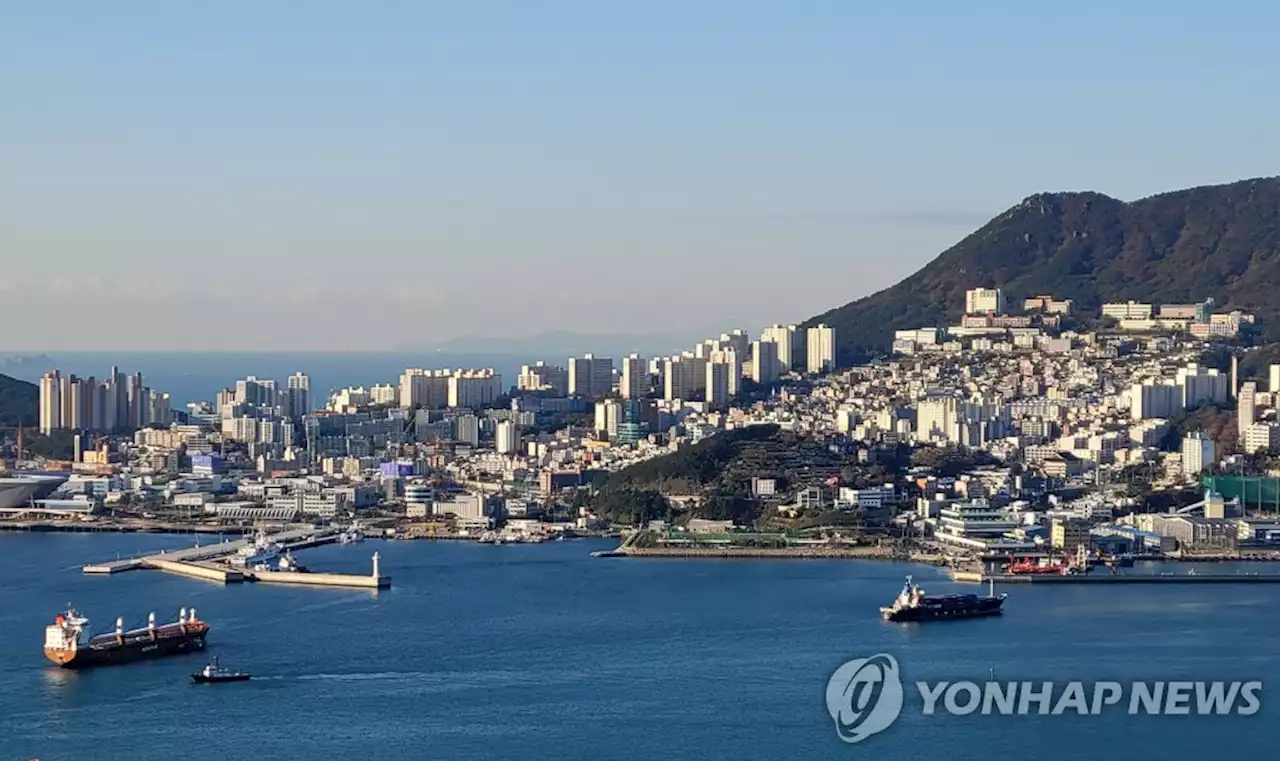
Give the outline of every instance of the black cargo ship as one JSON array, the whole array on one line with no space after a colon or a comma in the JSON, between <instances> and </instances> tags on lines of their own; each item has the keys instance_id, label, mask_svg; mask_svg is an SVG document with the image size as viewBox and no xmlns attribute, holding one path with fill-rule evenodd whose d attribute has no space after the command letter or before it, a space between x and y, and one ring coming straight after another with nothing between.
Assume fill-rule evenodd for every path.
<instances>
[{"instance_id":1,"label":"black cargo ship","mask_svg":"<svg viewBox=\"0 0 1280 761\"><path fill-rule=\"evenodd\" d=\"M82 669L98 666L119 664L203 650L209 625L197 618L195 610L181 609L178 621L156 626L154 614L149 615L147 627L126 631L121 620L117 619L115 632L92 637L84 636L89 621L70 607L66 612L56 617L54 624L46 628L45 656L54 663L67 669Z\"/></svg>"},{"instance_id":2,"label":"black cargo ship","mask_svg":"<svg viewBox=\"0 0 1280 761\"><path fill-rule=\"evenodd\" d=\"M881 608L883 618L888 621L902 622L969 618L1001 615L1005 594L984 596L967 594L926 596L908 575L904 589L890 606Z\"/></svg>"}]
</instances>

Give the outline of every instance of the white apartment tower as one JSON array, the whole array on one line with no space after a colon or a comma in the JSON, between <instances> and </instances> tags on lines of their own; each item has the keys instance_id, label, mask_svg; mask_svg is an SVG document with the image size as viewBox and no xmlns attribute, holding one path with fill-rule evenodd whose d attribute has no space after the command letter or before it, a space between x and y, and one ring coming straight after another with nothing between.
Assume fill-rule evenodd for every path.
<instances>
[{"instance_id":1,"label":"white apartment tower","mask_svg":"<svg viewBox=\"0 0 1280 761\"><path fill-rule=\"evenodd\" d=\"M561 396L569 394L569 383L568 372L562 367L547 364L541 360L532 365L523 365L517 380L517 389L523 391L551 391Z\"/></svg>"},{"instance_id":2,"label":"white apartment tower","mask_svg":"<svg viewBox=\"0 0 1280 761\"><path fill-rule=\"evenodd\" d=\"M62 427L61 382L60 372L45 373L42 377L40 384L40 431L45 434Z\"/></svg>"},{"instance_id":3,"label":"white apartment tower","mask_svg":"<svg viewBox=\"0 0 1280 761\"><path fill-rule=\"evenodd\" d=\"M594 410L594 430L599 434L605 434L609 439L617 438L618 428L623 416L623 405L616 400L607 399L596 402Z\"/></svg>"},{"instance_id":4,"label":"white apartment tower","mask_svg":"<svg viewBox=\"0 0 1280 761\"><path fill-rule=\"evenodd\" d=\"M496 425L495 448L498 454L505 455L514 454L519 451L520 443L520 437L516 424L510 420L502 420Z\"/></svg>"},{"instance_id":5,"label":"white apartment tower","mask_svg":"<svg viewBox=\"0 0 1280 761\"><path fill-rule=\"evenodd\" d=\"M473 408L493 403L502 394L501 377L490 368L480 370L461 370L451 374L447 380L447 405L453 408Z\"/></svg>"},{"instance_id":6,"label":"white apartment tower","mask_svg":"<svg viewBox=\"0 0 1280 761\"><path fill-rule=\"evenodd\" d=\"M619 390L623 399L640 399L645 397L649 390L649 377L647 369L647 362L637 354L633 353L622 360Z\"/></svg>"},{"instance_id":7,"label":"white apartment tower","mask_svg":"<svg viewBox=\"0 0 1280 761\"><path fill-rule=\"evenodd\" d=\"M1132 385L1130 389L1130 418L1136 420L1173 417L1183 409L1184 387L1168 381L1158 382L1149 381L1144 383Z\"/></svg>"},{"instance_id":8,"label":"white apartment tower","mask_svg":"<svg viewBox=\"0 0 1280 761\"><path fill-rule=\"evenodd\" d=\"M726 405L731 397L730 386L730 377L732 370L732 365L724 360L724 354L732 355L732 352L715 352L706 365L705 372L706 400L710 405L721 406Z\"/></svg>"},{"instance_id":9,"label":"white apartment tower","mask_svg":"<svg viewBox=\"0 0 1280 761\"><path fill-rule=\"evenodd\" d=\"M835 368L836 362L835 329L822 324L807 329L807 369L809 373L817 373L829 371Z\"/></svg>"},{"instance_id":10,"label":"white apartment tower","mask_svg":"<svg viewBox=\"0 0 1280 761\"><path fill-rule=\"evenodd\" d=\"M1182 445L1183 472L1186 476L1197 476L1215 461L1215 445L1213 439L1206 436L1201 432L1193 432L1184 437Z\"/></svg>"},{"instance_id":11,"label":"white apartment tower","mask_svg":"<svg viewBox=\"0 0 1280 761\"><path fill-rule=\"evenodd\" d=\"M1239 439L1244 440L1248 431L1256 419L1256 404L1257 382L1250 381L1241 384L1238 395L1237 404L1238 427Z\"/></svg>"},{"instance_id":12,"label":"white apartment tower","mask_svg":"<svg viewBox=\"0 0 1280 761\"><path fill-rule=\"evenodd\" d=\"M795 325L774 325L762 331L760 340L773 343L776 347L776 354L779 365L779 375L790 371L794 366L798 352L798 344L801 339L801 335Z\"/></svg>"},{"instance_id":13,"label":"white apartment tower","mask_svg":"<svg viewBox=\"0 0 1280 761\"><path fill-rule=\"evenodd\" d=\"M412 409L416 408L441 409L447 405L448 398L450 370L431 370L419 368L409 368L401 375L399 385L399 401L402 408Z\"/></svg>"}]
</instances>

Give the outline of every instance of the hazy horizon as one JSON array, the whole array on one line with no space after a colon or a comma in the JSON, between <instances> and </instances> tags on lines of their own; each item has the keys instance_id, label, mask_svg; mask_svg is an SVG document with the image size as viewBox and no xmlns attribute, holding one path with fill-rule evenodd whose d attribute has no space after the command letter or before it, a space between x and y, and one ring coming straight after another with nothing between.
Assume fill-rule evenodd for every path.
<instances>
[{"instance_id":1,"label":"hazy horizon","mask_svg":"<svg viewBox=\"0 0 1280 761\"><path fill-rule=\"evenodd\" d=\"M177 350L395 351L469 335L505 337L547 333L682 333L690 326L749 327L802 320L896 283L997 214L1037 191L1094 190L1126 200L1187 187L1280 173L1280 143L1265 94L1280 57L1268 34L1280 10L1254 2L1237 9L1149 0L1070 11L998 1L981 5L722 2L655 2L633 7L553 0L545 3L355 4L316 2L303 7L237 2L206 6L72 2L14 7L0 30L6 114L0 130L0 246L8 254L0 288L11 318L2 342L18 352Z\"/></svg>"}]
</instances>

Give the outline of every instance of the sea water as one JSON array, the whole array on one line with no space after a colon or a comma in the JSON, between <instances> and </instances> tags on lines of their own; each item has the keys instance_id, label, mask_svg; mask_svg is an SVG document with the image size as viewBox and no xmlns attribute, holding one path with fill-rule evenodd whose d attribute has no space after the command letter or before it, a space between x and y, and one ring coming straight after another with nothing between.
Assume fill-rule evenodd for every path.
<instances>
[{"instance_id":1,"label":"sea water","mask_svg":"<svg viewBox=\"0 0 1280 761\"><path fill-rule=\"evenodd\" d=\"M658 560L589 558L611 542L571 541L499 546L452 542L374 542L303 550L298 558L315 570L367 573L375 549L394 586L381 592L251 584L220 585L147 570L97 578L80 573L82 564L192 544L191 535L6 534L0 542L0 758L171 760L175 755L233 759L700 759L1035 759L1270 757L1277 740L1277 585L1012 586L1001 618L910 625L886 623L878 615L910 572L929 593L962 590L929 567L847 560ZM894 655L906 680L1011 680L1262 679L1262 710L1255 716L923 716L910 702L895 725L855 746L838 739L824 699L828 676L845 661L878 653ZM207 654L256 678L241 684L193 685L188 676L206 663L201 654L80 672L57 669L42 657L43 629L69 601L91 619L93 630L109 629L118 615L137 625L153 610L162 621L193 605L212 627Z\"/></svg>"}]
</instances>

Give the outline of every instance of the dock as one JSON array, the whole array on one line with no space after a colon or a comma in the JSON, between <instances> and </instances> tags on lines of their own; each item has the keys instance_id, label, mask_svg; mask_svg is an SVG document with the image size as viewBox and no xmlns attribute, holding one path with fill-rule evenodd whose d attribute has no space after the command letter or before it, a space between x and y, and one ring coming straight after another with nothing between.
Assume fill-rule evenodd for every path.
<instances>
[{"instance_id":1,"label":"dock","mask_svg":"<svg viewBox=\"0 0 1280 761\"><path fill-rule=\"evenodd\" d=\"M231 565L225 560L253 541L253 536L211 544L160 553L152 555L87 565L82 568L83 574L108 575L134 570L151 569L224 584L255 582L316 586L375 589L390 588L392 578L381 573L378 552L373 554L373 573L368 575L286 571L260 571ZM304 528L280 532L269 537L289 551L322 545L337 541L339 532L333 529Z\"/></svg>"},{"instance_id":2,"label":"dock","mask_svg":"<svg viewBox=\"0 0 1280 761\"><path fill-rule=\"evenodd\" d=\"M989 584L1035 584L1039 585L1070 584L1235 584L1280 583L1280 573L1242 574L1197 574L1181 573L1143 574L1139 573L1125 574L1080 574L1058 575L1053 574L1001 575L986 575L975 572L955 572L952 577L955 582Z\"/></svg>"}]
</instances>

